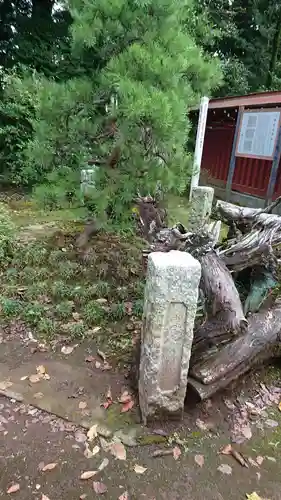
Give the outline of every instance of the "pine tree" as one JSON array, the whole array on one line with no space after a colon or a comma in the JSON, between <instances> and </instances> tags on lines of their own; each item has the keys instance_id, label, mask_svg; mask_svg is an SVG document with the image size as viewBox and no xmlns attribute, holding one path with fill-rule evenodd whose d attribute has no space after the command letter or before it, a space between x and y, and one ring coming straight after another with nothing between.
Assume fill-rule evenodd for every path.
<instances>
[{"instance_id":1,"label":"pine tree","mask_svg":"<svg viewBox=\"0 0 281 500\"><path fill-rule=\"evenodd\" d=\"M71 144L67 143L67 127L71 126L71 117L66 125L60 120L60 128L57 132L60 137L65 126L64 151L69 147L81 149L101 165L98 173L96 202L99 211L103 211L110 200L117 218L126 216L126 208L137 193L153 192L158 181L167 190L172 188L181 191L185 189L190 169L191 159L185 149L190 126L187 115L188 108L197 103L202 95L209 94L220 82L219 62L216 58L208 59L196 42L199 28L192 0L70 0L70 10L73 20L72 28L73 48L75 55L91 51L93 62L92 74L84 78L92 86L93 94L89 92L90 100L85 108L85 95L79 94L83 88L81 81L77 82L77 92L72 93L75 103L74 109L79 109L79 99L83 105L80 110L82 122L75 142L73 132ZM49 153L52 149L55 158L55 140L48 142L50 137L54 137L54 125L49 112L48 123L44 122L44 138L40 137L39 144ZM56 116L59 111L59 102L56 100ZM47 128L52 128L52 134L48 134ZM44 107L48 102L45 96Z\"/></svg>"}]
</instances>

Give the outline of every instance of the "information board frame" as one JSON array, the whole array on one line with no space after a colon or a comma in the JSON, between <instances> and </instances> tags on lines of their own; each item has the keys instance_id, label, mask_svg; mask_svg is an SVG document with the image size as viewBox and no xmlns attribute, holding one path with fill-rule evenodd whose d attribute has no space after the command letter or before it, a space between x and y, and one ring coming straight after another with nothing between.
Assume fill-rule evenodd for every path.
<instances>
[{"instance_id":1,"label":"information board frame","mask_svg":"<svg viewBox=\"0 0 281 500\"><path fill-rule=\"evenodd\" d=\"M235 150L235 157L250 158L255 159L259 159L272 161L273 160L277 142L278 140L279 131L281 124L281 108L264 108L260 109L243 109L241 120L239 126L237 140ZM272 155L268 156L264 155L253 154L247 153L240 153L238 150L241 136L241 132L243 124L243 119L244 115L252 113L256 114L261 113L265 114L268 113L279 113L279 117L275 133L274 144L272 152Z\"/></svg>"}]
</instances>

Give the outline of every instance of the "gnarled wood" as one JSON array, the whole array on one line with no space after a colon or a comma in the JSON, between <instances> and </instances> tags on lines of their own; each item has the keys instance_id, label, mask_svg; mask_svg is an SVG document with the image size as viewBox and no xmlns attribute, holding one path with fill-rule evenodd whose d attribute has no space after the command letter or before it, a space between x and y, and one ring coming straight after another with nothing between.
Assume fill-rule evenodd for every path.
<instances>
[{"instance_id":1,"label":"gnarled wood","mask_svg":"<svg viewBox=\"0 0 281 500\"><path fill-rule=\"evenodd\" d=\"M196 389L201 398L206 393L205 398L220 389L225 387L233 380L252 368L254 365L271 358L281 356L281 304L278 304L269 311L257 313L250 317L248 331L242 336L231 341L215 353L206 351L203 361L198 360L192 367L190 371L190 377L194 379L201 384L209 387L206 390L202 388L201 395L199 389Z\"/></svg>"}]
</instances>

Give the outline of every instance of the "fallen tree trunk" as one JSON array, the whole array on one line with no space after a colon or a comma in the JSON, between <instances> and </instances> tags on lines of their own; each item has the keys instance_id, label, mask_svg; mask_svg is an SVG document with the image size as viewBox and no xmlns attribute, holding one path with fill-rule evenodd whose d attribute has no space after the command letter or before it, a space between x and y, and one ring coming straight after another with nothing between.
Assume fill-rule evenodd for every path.
<instances>
[{"instance_id":1,"label":"fallen tree trunk","mask_svg":"<svg viewBox=\"0 0 281 500\"><path fill-rule=\"evenodd\" d=\"M281 355L281 305L280 303L271 310L252 315L249 321L248 331L244 335L229 342L225 346L215 353L206 351L203 362L199 360L191 367L189 384L196 390L201 399L208 397L226 386L235 379L244 373L248 371L255 365L264 361Z\"/></svg>"}]
</instances>

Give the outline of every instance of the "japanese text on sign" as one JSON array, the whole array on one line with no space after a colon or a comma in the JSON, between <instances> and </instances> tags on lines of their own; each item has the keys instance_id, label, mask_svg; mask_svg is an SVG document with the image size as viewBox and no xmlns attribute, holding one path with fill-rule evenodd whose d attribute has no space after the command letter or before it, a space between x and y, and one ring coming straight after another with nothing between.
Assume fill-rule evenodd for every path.
<instances>
[{"instance_id":1,"label":"japanese text on sign","mask_svg":"<svg viewBox=\"0 0 281 500\"><path fill-rule=\"evenodd\" d=\"M273 159L278 130L280 117L280 111L264 111L252 112L247 111L243 113L240 131L237 145L236 156Z\"/></svg>"}]
</instances>

